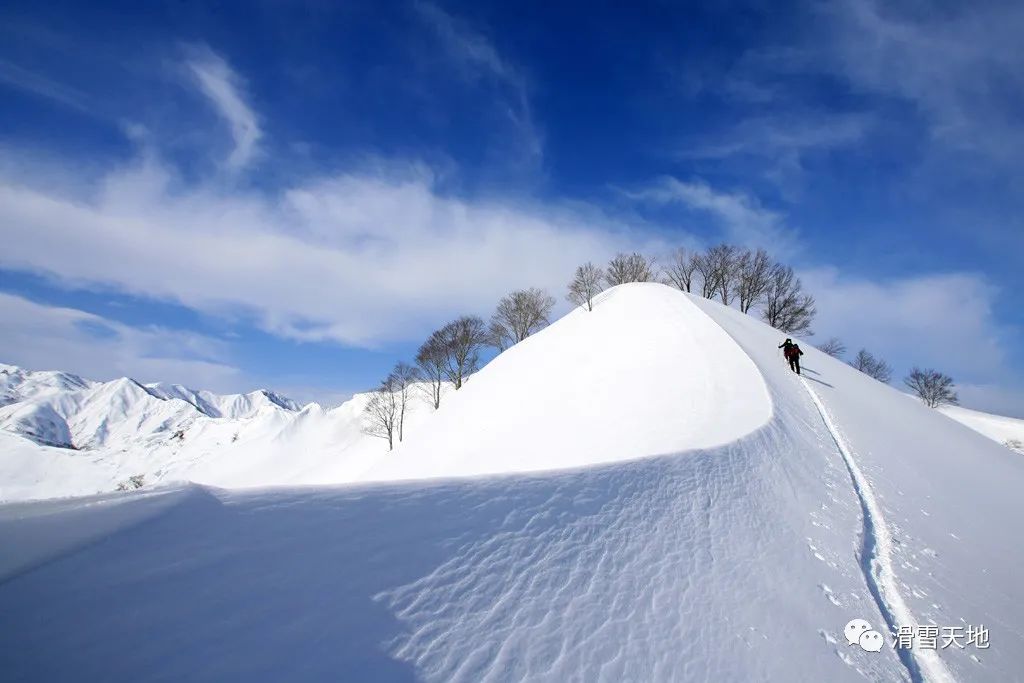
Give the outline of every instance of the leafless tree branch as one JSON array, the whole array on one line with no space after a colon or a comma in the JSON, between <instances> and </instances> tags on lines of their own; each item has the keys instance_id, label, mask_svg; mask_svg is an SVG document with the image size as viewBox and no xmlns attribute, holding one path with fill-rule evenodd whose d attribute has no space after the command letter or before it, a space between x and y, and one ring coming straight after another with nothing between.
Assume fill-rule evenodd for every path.
<instances>
[{"instance_id":1,"label":"leafless tree branch","mask_svg":"<svg viewBox=\"0 0 1024 683\"><path fill-rule=\"evenodd\" d=\"M501 299L490 322L489 335L492 345L502 351L519 342L549 324L549 316L556 300L541 289L531 288L526 290L516 291Z\"/></svg>"},{"instance_id":2,"label":"leafless tree branch","mask_svg":"<svg viewBox=\"0 0 1024 683\"><path fill-rule=\"evenodd\" d=\"M602 282L605 277L604 270L588 262L577 268L574 278L569 284L568 289L567 300L577 306L586 305L588 311L593 311L593 299L603 289Z\"/></svg>"}]
</instances>

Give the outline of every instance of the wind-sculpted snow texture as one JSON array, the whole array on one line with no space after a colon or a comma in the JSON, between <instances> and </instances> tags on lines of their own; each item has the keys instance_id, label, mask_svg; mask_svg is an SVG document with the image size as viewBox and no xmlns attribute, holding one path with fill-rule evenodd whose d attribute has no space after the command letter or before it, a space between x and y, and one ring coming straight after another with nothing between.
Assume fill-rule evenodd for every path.
<instances>
[{"instance_id":1,"label":"wind-sculpted snow texture","mask_svg":"<svg viewBox=\"0 0 1024 683\"><path fill-rule=\"evenodd\" d=\"M769 396L774 413L766 424L728 443L666 454L623 452L628 461L554 472L332 488L231 492L197 488L146 495L0 507L0 549L28 560L6 564L0 585L0 667L4 680L215 681L425 680L504 681L883 681L928 680L931 669L909 665L888 645L876 654L846 644L841 630L849 620L862 617L881 630L896 614L865 572L882 552L891 567L884 579L919 623L988 625L991 649L945 650L935 655L958 681L1013 681L1024 668L1022 592L1015 575L1024 557L1004 531L1021 516L1024 459L907 397L809 349L805 358L811 395L779 359L777 333L740 313L698 300L753 360L763 377L750 388L755 403ZM711 319L687 313L692 325L713 325ZM883 524L890 537L882 544L874 526ZM865 517L865 490L874 501Z\"/></svg>"},{"instance_id":2,"label":"wind-sculpted snow texture","mask_svg":"<svg viewBox=\"0 0 1024 683\"><path fill-rule=\"evenodd\" d=\"M806 539L815 529L806 511L817 511L821 461L783 455L814 450L815 440L778 422L737 443L717 449L542 476L366 488L231 494L194 490L168 512L0 583L0 665L7 680L523 680L861 680L828 642L841 627L842 612L828 602L837 596L853 614L869 614L873 604L862 585L845 536L817 551L834 557L847 573L824 587L828 565L815 559ZM902 666L889 651L850 654L871 680L899 679ZM16 548L9 535L33 520L38 505L22 504L0 527L4 548ZM57 519L81 524L105 504L83 501L78 511L71 501ZM843 511L843 526L854 526L856 516ZM836 496L855 509L848 490Z\"/></svg>"}]
</instances>

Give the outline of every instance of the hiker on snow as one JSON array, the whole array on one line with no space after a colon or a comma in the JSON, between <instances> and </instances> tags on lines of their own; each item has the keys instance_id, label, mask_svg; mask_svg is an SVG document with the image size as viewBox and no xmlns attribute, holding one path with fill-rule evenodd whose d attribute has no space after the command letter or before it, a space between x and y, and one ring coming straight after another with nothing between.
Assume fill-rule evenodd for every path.
<instances>
[{"instance_id":1,"label":"hiker on snow","mask_svg":"<svg viewBox=\"0 0 1024 683\"><path fill-rule=\"evenodd\" d=\"M801 374L800 367L800 357L803 353L798 344L794 343L789 337L777 348L783 349L784 356L789 363L791 370L797 374Z\"/></svg>"}]
</instances>

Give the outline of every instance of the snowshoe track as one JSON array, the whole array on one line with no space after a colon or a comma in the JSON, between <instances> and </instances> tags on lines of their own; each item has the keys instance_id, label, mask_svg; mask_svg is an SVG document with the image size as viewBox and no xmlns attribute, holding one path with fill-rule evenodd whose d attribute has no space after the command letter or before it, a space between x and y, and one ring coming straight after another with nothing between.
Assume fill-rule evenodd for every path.
<instances>
[{"instance_id":1,"label":"snowshoe track","mask_svg":"<svg viewBox=\"0 0 1024 683\"><path fill-rule=\"evenodd\" d=\"M892 539L880 505L870 484L817 394L801 376L800 382L807 391L842 457L850 476L854 491L860 503L863 522L862 546L859 553L860 565L868 587L888 628L894 633L899 626L917 625L917 621L899 590L892 563ZM919 649L898 649L897 654L915 683L952 683L956 680L935 651Z\"/></svg>"}]
</instances>

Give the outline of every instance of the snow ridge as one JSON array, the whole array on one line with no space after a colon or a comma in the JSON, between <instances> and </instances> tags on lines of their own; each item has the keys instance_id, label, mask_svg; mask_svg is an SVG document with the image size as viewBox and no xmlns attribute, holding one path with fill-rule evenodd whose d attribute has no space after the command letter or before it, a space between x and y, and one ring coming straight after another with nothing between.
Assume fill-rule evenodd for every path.
<instances>
[{"instance_id":1,"label":"snow ridge","mask_svg":"<svg viewBox=\"0 0 1024 683\"><path fill-rule=\"evenodd\" d=\"M899 590L892 563L892 538L880 506L870 484L815 391L801 377L800 382L807 391L837 447L849 472L855 493L861 505L864 528L861 564L867 584L888 627L894 632L899 625L914 626L916 632L918 623ZM934 650L918 649L898 649L897 653L914 682L943 683L956 683L952 674Z\"/></svg>"}]
</instances>

